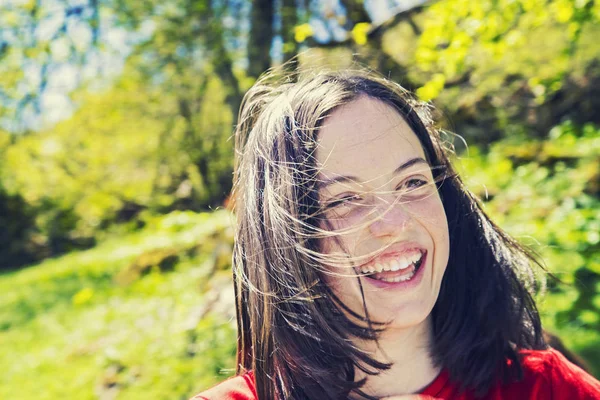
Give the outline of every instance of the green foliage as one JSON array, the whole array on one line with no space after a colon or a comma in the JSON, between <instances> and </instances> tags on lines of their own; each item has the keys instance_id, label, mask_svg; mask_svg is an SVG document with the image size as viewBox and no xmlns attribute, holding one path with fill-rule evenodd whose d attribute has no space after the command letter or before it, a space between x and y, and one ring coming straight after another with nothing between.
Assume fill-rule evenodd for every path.
<instances>
[{"instance_id":1,"label":"green foliage","mask_svg":"<svg viewBox=\"0 0 600 400\"><path fill-rule=\"evenodd\" d=\"M600 73L597 62L600 9L597 2L589 1L551 0L483 1L446 0L436 2L413 18L420 31L416 33L407 20L392 27L384 35L383 48L405 71L403 82L413 85L421 99L432 100L446 114L449 124L470 142L487 145L498 139L515 135L543 138L550 128L568 118L580 124L598 120L594 110L598 109L597 96L591 87L597 86Z\"/></svg>"},{"instance_id":2,"label":"green foliage","mask_svg":"<svg viewBox=\"0 0 600 400\"><path fill-rule=\"evenodd\" d=\"M600 21L600 7L596 2L589 0L578 1L556 0L548 2L544 0L494 1L490 0L473 2L462 0L446 0L432 5L423 16L423 30L415 56L416 65L420 71L441 73L448 80L454 80L466 73L474 73L472 79L485 80L492 66L505 68L504 74L523 74L529 77L538 101L543 101L544 97L561 87L561 79L578 60L569 58L579 45L580 36L587 25L593 25ZM552 66L538 62L549 55L553 58ZM439 91L432 97L437 97Z\"/></svg>"}]
</instances>

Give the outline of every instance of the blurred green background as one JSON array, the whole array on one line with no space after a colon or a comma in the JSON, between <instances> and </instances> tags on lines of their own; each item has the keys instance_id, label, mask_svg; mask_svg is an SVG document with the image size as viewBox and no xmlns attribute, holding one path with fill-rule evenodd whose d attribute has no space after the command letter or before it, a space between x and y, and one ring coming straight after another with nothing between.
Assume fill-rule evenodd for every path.
<instances>
[{"instance_id":1,"label":"blurred green background","mask_svg":"<svg viewBox=\"0 0 600 400\"><path fill-rule=\"evenodd\" d=\"M489 213L503 228L542 255L549 270L564 282L550 281L538 299L545 326L586 359L596 377L600 372L600 2L592 0L395 0L252 0L4 0L0 2L0 349L0 399L184 399L233 373L235 345L234 309L229 270L234 218L225 206L231 186L233 155L231 136L242 95L263 71L300 55L287 69L303 66L342 68L358 62L391 77L439 108L439 121L456 150L456 164Z\"/></svg>"}]
</instances>

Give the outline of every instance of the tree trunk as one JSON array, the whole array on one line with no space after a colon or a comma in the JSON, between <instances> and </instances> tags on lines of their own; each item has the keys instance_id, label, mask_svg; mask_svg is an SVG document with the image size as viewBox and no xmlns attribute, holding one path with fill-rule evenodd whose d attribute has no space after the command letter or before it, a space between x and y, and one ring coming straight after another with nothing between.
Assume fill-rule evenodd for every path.
<instances>
[{"instance_id":1,"label":"tree trunk","mask_svg":"<svg viewBox=\"0 0 600 400\"><path fill-rule=\"evenodd\" d=\"M298 45L295 40L294 33L294 29L298 22L296 4L296 0L282 0L282 7L281 11L282 25L283 53L283 62L285 63L292 59L297 55ZM287 65L289 69L296 69L297 60Z\"/></svg>"},{"instance_id":2,"label":"tree trunk","mask_svg":"<svg viewBox=\"0 0 600 400\"><path fill-rule=\"evenodd\" d=\"M248 72L249 76L256 78L271 66L271 60L270 53L273 35L274 0L253 0L251 14L251 25L248 46L248 59L249 63Z\"/></svg>"}]
</instances>

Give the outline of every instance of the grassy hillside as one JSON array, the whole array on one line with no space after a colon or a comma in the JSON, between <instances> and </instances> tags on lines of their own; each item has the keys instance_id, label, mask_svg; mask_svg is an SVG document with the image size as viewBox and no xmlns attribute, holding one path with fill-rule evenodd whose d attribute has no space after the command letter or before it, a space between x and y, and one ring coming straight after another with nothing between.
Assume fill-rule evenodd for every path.
<instances>
[{"instance_id":1,"label":"grassy hillside","mask_svg":"<svg viewBox=\"0 0 600 400\"><path fill-rule=\"evenodd\" d=\"M109 240L94 249L46 261L34 267L0 276L0 347L0 363L3 373L0 379L0 399L184 399L220 379L221 370L234 367L235 341L233 303L228 267L232 223L230 214L220 211L212 214L175 213L151 221L143 232Z\"/></svg>"}]
</instances>

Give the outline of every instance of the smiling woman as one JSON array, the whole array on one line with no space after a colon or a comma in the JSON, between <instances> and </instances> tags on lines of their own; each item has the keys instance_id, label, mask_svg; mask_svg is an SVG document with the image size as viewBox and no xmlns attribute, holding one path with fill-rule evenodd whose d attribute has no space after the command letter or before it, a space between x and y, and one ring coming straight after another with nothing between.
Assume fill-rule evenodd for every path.
<instances>
[{"instance_id":1,"label":"smiling woman","mask_svg":"<svg viewBox=\"0 0 600 400\"><path fill-rule=\"evenodd\" d=\"M538 262L522 247L491 222L453 170L437 130L433 127L428 106L415 100L397 84L359 71L327 74L302 75L295 81L275 82L272 76L263 77L246 95L236 133L238 155L235 186L237 224L234 264L238 325L238 376L200 394L194 399L399 399L412 394L444 399L521 399L554 398L587 399L600 398L600 383L546 346L532 293L536 289L531 267Z\"/></svg>"},{"instance_id":2,"label":"smiling woman","mask_svg":"<svg viewBox=\"0 0 600 400\"><path fill-rule=\"evenodd\" d=\"M317 144L316 159L320 174L319 197L326 207L323 222L336 235L322 239L321 250L328 255L335 254L341 262L329 266L329 274L323 274L324 280L340 300L355 313L363 313L363 300L367 303L372 320L388 322L385 335L389 337L392 327L410 328L417 326L427 319L436 301L449 256L449 243L447 219L430 167L416 135L396 110L384 103L364 95L334 111L321 128ZM361 280L345 278L355 272L362 275Z\"/></svg>"}]
</instances>

